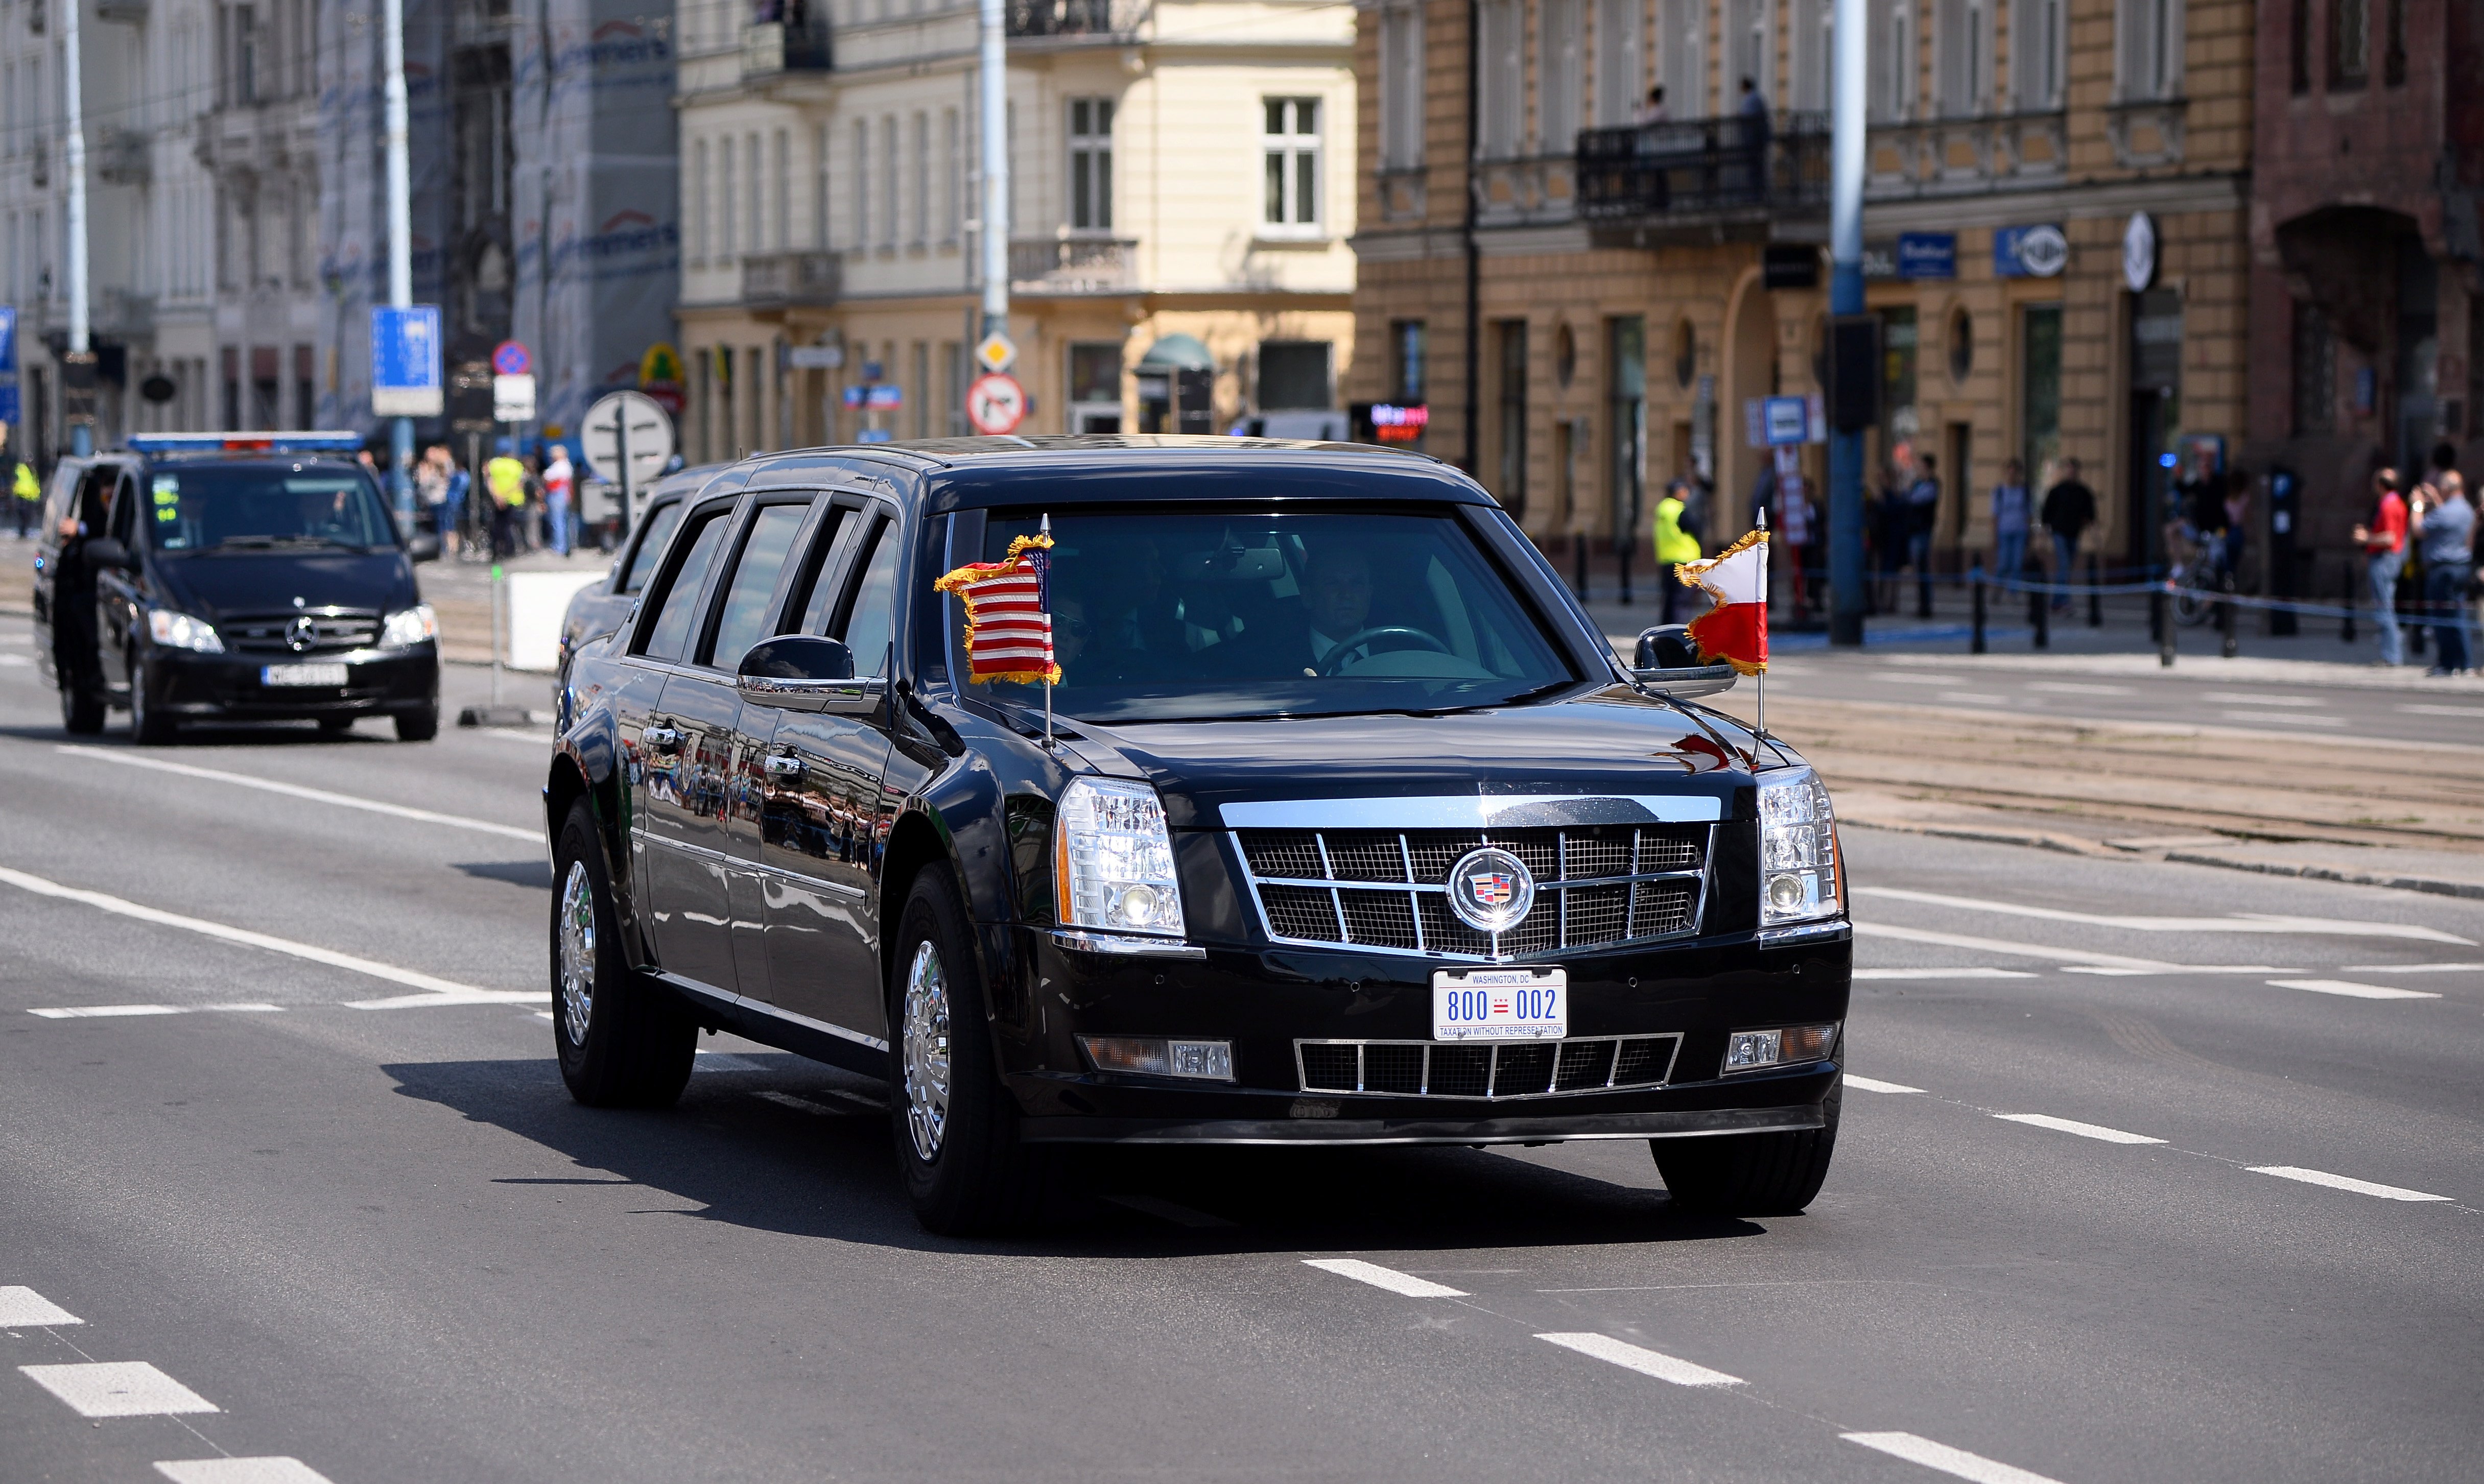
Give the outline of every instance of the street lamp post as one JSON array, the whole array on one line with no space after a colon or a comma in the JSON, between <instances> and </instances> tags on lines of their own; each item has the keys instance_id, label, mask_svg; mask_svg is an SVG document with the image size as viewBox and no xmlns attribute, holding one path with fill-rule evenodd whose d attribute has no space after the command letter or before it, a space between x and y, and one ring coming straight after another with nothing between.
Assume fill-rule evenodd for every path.
<instances>
[{"instance_id":1,"label":"street lamp post","mask_svg":"<svg viewBox=\"0 0 2484 1484\"><path fill-rule=\"evenodd\" d=\"M983 216L983 336L1006 335L1009 310L1009 180L1006 56L1004 0L980 0L980 54L984 188Z\"/></svg>"},{"instance_id":2,"label":"street lamp post","mask_svg":"<svg viewBox=\"0 0 2484 1484\"><path fill-rule=\"evenodd\" d=\"M1865 0L1836 0L1833 20L1831 285L1831 320L1865 313L1861 213L1866 144L1865 94L1867 75ZM1832 607L1829 637L1833 645L1850 646L1863 643L1866 593L1863 490L1863 433L1838 427L1832 418L1829 452Z\"/></svg>"},{"instance_id":3,"label":"street lamp post","mask_svg":"<svg viewBox=\"0 0 2484 1484\"><path fill-rule=\"evenodd\" d=\"M390 307L411 309L409 122L404 66L402 0L384 0L384 117ZM412 531L414 520L413 493L409 472L413 457L414 428L411 417L399 416L392 419L392 451L388 478L400 530Z\"/></svg>"},{"instance_id":4,"label":"street lamp post","mask_svg":"<svg viewBox=\"0 0 2484 1484\"><path fill-rule=\"evenodd\" d=\"M69 321L64 389L81 392L74 404L65 397L65 407L76 405L69 419L70 452L81 457L94 452L94 377L89 299L86 155L84 143L80 18L81 0L68 0L64 7L63 64L65 72L63 99L66 111L65 165L68 177L68 260Z\"/></svg>"}]
</instances>

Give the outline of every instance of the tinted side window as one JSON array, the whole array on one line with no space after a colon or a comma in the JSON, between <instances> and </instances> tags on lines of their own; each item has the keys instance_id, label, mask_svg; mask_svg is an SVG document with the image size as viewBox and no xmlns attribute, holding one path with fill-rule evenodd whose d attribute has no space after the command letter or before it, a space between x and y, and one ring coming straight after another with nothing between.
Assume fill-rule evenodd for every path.
<instances>
[{"instance_id":1,"label":"tinted side window","mask_svg":"<svg viewBox=\"0 0 2484 1484\"><path fill-rule=\"evenodd\" d=\"M880 520L872 535L875 545L854 592L842 635L853 654L856 674L869 675L887 674L889 665L889 645L895 628L894 598L898 565L899 528L893 521Z\"/></svg>"},{"instance_id":2,"label":"tinted side window","mask_svg":"<svg viewBox=\"0 0 2484 1484\"><path fill-rule=\"evenodd\" d=\"M702 517L666 591L657 600L660 605L640 652L651 659L680 661L693 626L698 596L728 525L730 506Z\"/></svg>"},{"instance_id":3,"label":"tinted side window","mask_svg":"<svg viewBox=\"0 0 2484 1484\"><path fill-rule=\"evenodd\" d=\"M765 634L763 627L770 601L796 535L809 512L807 504L780 503L763 506L756 515L726 585L709 662L729 670L737 668L744 653Z\"/></svg>"},{"instance_id":4,"label":"tinted side window","mask_svg":"<svg viewBox=\"0 0 2484 1484\"><path fill-rule=\"evenodd\" d=\"M687 506L687 500L676 500L661 508L646 519L646 527L617 591L623 595L634 595L641 590L650 577L674 528L678 525Z\"/></svg>"},{"instance_id":5,"label":"tinted side window","mask_svg":"<svg viewBox=\"0 0 2484 1484\"><path fill-rule=\"evenodd\" d=\"M833 507L825 512L788 602L786 632L824 635L838 593L835 579L845 549L867 522L861 515L845 507Z\"/></svg>"}]
</instances>

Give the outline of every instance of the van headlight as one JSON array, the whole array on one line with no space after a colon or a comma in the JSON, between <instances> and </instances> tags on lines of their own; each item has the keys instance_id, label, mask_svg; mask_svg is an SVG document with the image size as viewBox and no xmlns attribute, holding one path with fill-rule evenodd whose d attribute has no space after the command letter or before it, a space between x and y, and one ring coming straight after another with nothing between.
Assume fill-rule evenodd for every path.
<instances>
[{"instance_id":1,"label":"van headlight","mask_svg":"<svg viewBox=\"0 0 2484 1484\"><path fill-rule=\"evenodd\" d=\"M1055 869L1058 920L1062 925L1112 931L1180 935L1186 930L1162 803L1154 789L1146 783L1081 779L1073 781L1062 796L1055 823Z\"/></svg>"},{"instance_id":2,"label":"van headlight","mask_svg":"<svg viewBox=\"0 0 2484 1484\"><path fill-rule=\"evenodd\" d=\"M1833 814L1827 791L1813 772L1806 769L1792 770L1788 776L1762 781L1759 790L1761 850L1760 888L1761 927L1768 928L1835 916L1841 910L1842 879Z\"/></svg>"},{"instance_id":3,"label":"van headlight","mask_svg":"<svg viewBox=\"0 0 2484 1484\"><path fill-rule=\"evenodd\" d=\"M213 626L204 620L171 609L155 608L148 612L149 637L156 645L211 654L224 653L225 648Z\"/></svg>"},{"instance_id":4,"label":"van headlight","mask_svg":"<svg viewBox=\"0 0 2484 1484\"><path fill-rule=\"evenodd\" d=\"M438 631L434 610L430 605L423 603L389 615L383 627L379 641L381 648L409 648L423 642L436 639Z\"/></svg>"}]
</instances>

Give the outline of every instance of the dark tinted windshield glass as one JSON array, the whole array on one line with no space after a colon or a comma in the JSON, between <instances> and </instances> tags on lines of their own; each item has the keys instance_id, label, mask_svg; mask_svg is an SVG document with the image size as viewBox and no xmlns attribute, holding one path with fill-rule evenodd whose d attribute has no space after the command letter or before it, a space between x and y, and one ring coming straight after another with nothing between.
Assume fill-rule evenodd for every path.
<instances>
[{"instance_id":1,"label":"dark tinted windshield glass","mask_svg":"<svg viewBox=\"0 0 2484 1484\"><path fill-rule=\"evenodd\" d=\"M674 526L678 524L686 507L687 500L676 500L658 509L646 518L646 526L619 587L622 595L634 595L641 590L662 552Z\"/></svg>"},{"instance_id":2,"label":"dark tinted windshield glass","mask_svg":"<svg viewBox=\"0 0 2484 1484\"><path fill-rule=\"evenodd\" d=\"M1055 709L1101 721L1457 709L1497 704L1580 679L1532 610L1453 514L1270 513L1186 506L1179 512L1075 510L1054 512L1050 596L1061 681ZM1034 531L1038 517L996 512L988 524L985 560L1000 560L1012 537ZM1022 704L1041 705L1040 688L996 684L989 690Z\"/></svg>"},{"instance_id":3,"label":"dark tinted windshield glass","mask_svg":"<svg viewBox=\"0 0 2484 1484\"><path fill-rule=\"evenodd\" d=\"M164 552L251 551L331 548L371 549L395 546L390 514L376 491L361 472L347 469L197 465L154 468L141 474L138 522L151 532L152 545Z\"/></svg>"}]
</instances>

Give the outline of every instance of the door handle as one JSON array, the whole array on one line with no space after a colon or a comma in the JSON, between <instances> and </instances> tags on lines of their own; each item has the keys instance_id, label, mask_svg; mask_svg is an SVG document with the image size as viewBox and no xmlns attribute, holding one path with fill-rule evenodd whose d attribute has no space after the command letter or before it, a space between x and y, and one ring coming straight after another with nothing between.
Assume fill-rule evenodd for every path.
<instances>
[{"instance_id":1,"label":"door handle","mask_svg":"<svg viewBox=\"0 0 2484 1484\"><path fill-rule=\"evenodd\" d=\"M790 779L798 778L805 771L805 765L800 757L788 755L770 755L765 762L765 770L770 778Z\"/></svg>"},{"instance_id":2,"label":"door handle","mask_svg":"<svg viewBox=\"0 0 2484 1484\"><path fill-rule=\"evenodd\" d=\"M677 751L683 742L679 729L667 726L652 725L643 729L641 736L642 742L652 751L662 752Z\"/></svg>"}]
</instances>

